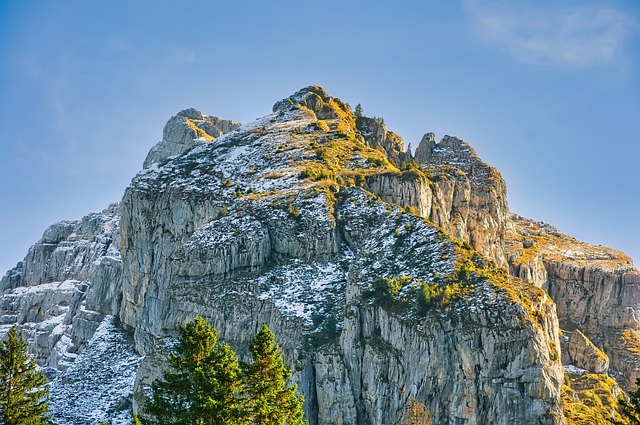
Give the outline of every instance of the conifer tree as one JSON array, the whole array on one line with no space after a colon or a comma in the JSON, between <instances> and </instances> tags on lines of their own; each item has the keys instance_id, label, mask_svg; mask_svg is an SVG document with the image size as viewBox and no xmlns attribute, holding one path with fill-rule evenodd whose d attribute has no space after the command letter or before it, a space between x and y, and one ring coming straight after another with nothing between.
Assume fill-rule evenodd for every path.
<instances>
[{"instance_id":1,"label":"conifer tree","mask_svg":"<svg viewBox=\"0 0 640 425\"><path fill-rule=\"evenodd\" d=\"M291 371L285 366L273 333L265 323L249 345L249 349L254 361L250 364L243 365L243 371L245 390L245 406L250 424L271 425L300 425L308 423L303 418L304 413L302 409L304 398L296 395L297 385L286 387L286 381L291 377Z\"/></svg>"},{"instance_id":2,"label":"conifer tree","mask_svg":"<svg viewBox=\"0 0 640 425\"><path fill-rule=\"evenodd\" d=\"M356 117L362 117L363 115L363 111L362 107L360 103L358 103L355 108L355 112L354 112Z\"/></svg>"},{"instance_id":3,"label":"conifer tree","mask_svg":"<svg viewBox=\"0 0 640 425\"><path fill-rule=\"evenodd\" d=\"M35 361L28 355L28 346L25 340L19 337L17 326L13 326L9 331L6 337L0 344L0 423L7 425L16 425L31 424L36 425L47 424L49 419L48 410L48 389L44 375L36 367Z\"/></svg>"},{"instance_id":4,"label":"conifer tree","mask_svg":"<svg viewBox=\"0 0 640 425\"><path fill-rule=\"evenodd\" d=\"M171 368L163 374L163 379L155 381L152 387L152 398L147 404L148 412L155 416L156 424L186 424L229 425L240 424L242 413L238 395L241 389L239 375L240 370L237 357L234 351L226 344L218 343L216 330L209 325L201 316L179 328L180 337L173 354L169 356L168 361Z\"/></svg>"}]
</instances>

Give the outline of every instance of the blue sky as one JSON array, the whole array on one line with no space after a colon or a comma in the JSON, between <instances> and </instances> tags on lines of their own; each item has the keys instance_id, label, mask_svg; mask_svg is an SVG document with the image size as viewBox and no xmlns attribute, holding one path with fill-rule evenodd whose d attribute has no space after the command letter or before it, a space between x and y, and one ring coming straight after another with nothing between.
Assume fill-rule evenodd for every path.
<instances>
[{"instance_id":1,"label":"blue sky","mask_svg":"<svg viewBox=\"0 0 640 425\"><path fill-rule=\"evenodd\" d=\"M318 84L350 104L361 103L367 116L383 116L388 127L415 147L423 134L432 130L438 139L447 133L469 141L483 160L499 168L507 182L510 210L546 222L579 239L620 249L640 262L640 166L640 4L637 0L583 1L351 1L250 1L218 2L112 1L92 2L0 1L0 242L0 273L15 265L49 225L63 219L76 219L120 199L127 184L139 169L148 150L161 138L163 124L179 110L193 106L207 113L247 122L270 112L272 104L309 84Z\"/></svg>"}]
</instances>

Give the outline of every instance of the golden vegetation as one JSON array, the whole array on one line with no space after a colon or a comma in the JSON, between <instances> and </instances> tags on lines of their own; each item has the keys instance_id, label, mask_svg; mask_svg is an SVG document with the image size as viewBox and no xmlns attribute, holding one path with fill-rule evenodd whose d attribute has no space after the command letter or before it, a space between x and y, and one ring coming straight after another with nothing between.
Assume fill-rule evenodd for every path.
<instances>
[{"instance_id":1,"label":"golden vegetation","mask_svg":"<svg viewBox=\"0 0 640 425\"><path fill-rule=\"evenodd\" d=\"M625 424L618 412L618 398L622 393L617 384L611 377L603 374L587 374L574 378L565 375L565 382L562 389L562 399L564 412L568 425L604 425Z\"/></svg>"},{"instance_id":2,"label":"golden vegetation","mask_svg":"<svg viewBox=\"0 0 640 425\"><path fill-rule=\"evenodd\" d=\"M632 329L625 329L620 336L620 341L622 342L625 349L632 352L640 357L640 333Z\"/></svg>"},{"instance_id":3,"label":"golden vegetation","mask_svg":"<svg viewBox=\"0 0 640 425\"><path fill-rule=\"evenodd\" d=\"M431 421L429 416L429 412L423 404L418 402L414 399L412 399L409 404L409 405L404 413L394 425L431 425Z\"/></svg>"},{"instance_id":4,"label":"golden vegetation","mask_svg":"<svg viewBox=\"0 0 640 425\"><path fill-rule=\"evenodd\" d=\"M212 140L216 139L207 133L202 129L195 124L192 120L185 118L185 123L196 132L197 138L201 138L206 140L207 141L214 141Z\"/></svg>"},{"instance_id":5,"label":"golden vegetation","mask_svg":"<svg viewBox=\"0 0 640 425\"><path fill-rule=\"evenodd\" d=\"M551 226L515 216L512 216L512 221L515 225L514 230L507 230L505 237L505 247L507 254L514 259L513 264L532 263L538 255L544 261L560 262L581 265L587 265L600 267L604 270L631 269L632 265L631 260L626 254L610 248L586 243L577 240L560 232Z\"/></svg>"}]
</instances>

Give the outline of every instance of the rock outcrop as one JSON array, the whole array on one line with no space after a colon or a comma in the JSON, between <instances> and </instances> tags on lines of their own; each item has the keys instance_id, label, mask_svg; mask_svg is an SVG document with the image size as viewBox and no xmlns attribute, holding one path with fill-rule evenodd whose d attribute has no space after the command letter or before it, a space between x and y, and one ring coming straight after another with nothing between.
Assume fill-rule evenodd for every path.
<instances>
[{"instance_id":1,"label":"rock outcrop","mask_svg":"<svg viewBox=\"0 0 640 425\"><path fill-rule=\"evenodd\" d=\"M154 164L164 160L172 156L180 155L194 147L199 142L211 142L220 136L238 128L241 124L233 121L213 116L204 115L199 111L193 108L189 108L180 112L175 116L170 119L164 127L162 140L155 145L149 152L143 164L143 168L147 168Z\"/></svg>"},{"instance_id":2,"label":"rock outcrop","mask_svg":"<svg viewBox=\"0 0 640 425\"><path fill-rule=\"evenodd\" d=\"M31 247L23 262L19 263L15 269L9 271L0 282L2 293L0 300L0 318L4 332L15 323L22 324L22 334L31 345L32 351L39 363L63 370L76 359L77 353L92 336L106 314L115 308L120 290L122 270L118 245L119 214L117 205L113 204L100 213L90 214L79 221L65 221L54 225L45 231L41 240Z\"/></svg>"},{"instance_id":3,"label":"rock outcrop","mask_svg":"<svg viewBox=\"0 0 640 425\"><path fill-rule=\"evenodd\" d=\"M166 366L165 359L179 325L201 314L218 329L220 337L247 359L246 344L264 322L275 332L302 395L310 424L395 424L416 411L438 424L565 424L562 364L604 376L608 369L621 382L637 373L640 356L636 320L638 275L628 258L612 250L588 248L547 228L508 214L505 182L496 170L481 161L467 143L447 135L437 144L432 133L425 136L413 156L379 120L353 116L348 105L317 87L308 87L273 105L273 113L244 126L187 109L169 120L162 141L151 150L141 171L126 190L121 202L98 214L52 226L18 266L0 281L1 331L18 322L40 364L48 366L56 394L66 394L60 385L76 385L81 395L80 383L91 362L110 362L95 349L99 341L116 341L123 354L112 361L132 378L111 394L92 398L97 410L110 411L117 424L128 421L129 403L144 415L142 396ZM570 403L581 404L578 392Z\"/></svg>"},{"instance_id":4,"label":"rock outcrop","mask_svg":"<svg viewBox=\"0 0 640 425\"><path fill-rule=\"evenodd\" d=\"M630 389L634 383L639 371L638 331L640 327L640 296L640 275L633 265L630 258L621 252L605 247L582 243L560 232L553 226L510 215L510 230L506 235L511 273L530 280L545 289L555 301L561 326L572 334L567 358L574 366L594 372L606 372L616 379L624 389Z\"/></svg>"}]
</instances>

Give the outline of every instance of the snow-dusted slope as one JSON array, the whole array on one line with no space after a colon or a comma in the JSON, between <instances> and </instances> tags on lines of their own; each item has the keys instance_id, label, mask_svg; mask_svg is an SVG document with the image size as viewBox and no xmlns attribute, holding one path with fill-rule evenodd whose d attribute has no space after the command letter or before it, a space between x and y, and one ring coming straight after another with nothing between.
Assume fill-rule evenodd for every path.
<instances>
[{"instance_id":1,"label":"snow-dusted slope","mask_svg":"<svg viewBox=\"0 0 640 425\"><path fill-rule=\"evenodd\" d=\"M402 140L375 120L354 116L347 105L317 87L308 87L274 105L273 113L244 126L186 109L170 120L160 141L117 205L77 222L64 222L50 228L22 262L1 281L0 330L19 322L40 363L50 368L54 412L61 423L124 423L129 416L128 403L143 414L143 392L164 369L167 349L179 325L201 314L219 330L219 336L246 357L246 344L264 322L273 328L304 399L310 424L392 424L418 402L437 424L564 424L561 396L563 377L556 305L538 282L548 264L526 250L535 246L507 213L505 186L499 173L479 160L468 143L447 136L440 144L426 135L415 157L404 151ZM620 300L598 297L593 303L615 309ZM640 300L629 296L624 301L632 311ZM622 329L635 332L638 323L629 320ZM507 261L518 278L506 274ZM625 268L626 276L635 276L632 267ZM620 280L635 285L631 277Z\"/></svg>"},{"instance_id":2,"label":"snow-dusted slope","mask_svg":"<svg viewBox=\"0 0 640 425\"><path fill-rule=\"evenodd\" d=\"M107 422L111 425L127 425L131 423L131 402L136 374L141 358L134 352L131 338L117 326L113 316L106 316L78 358L65 370L61 372L54 369L47 370L51 374L50 393L51 400L50 409L54 423L61 425L91 424L99 425Z\"/></svg>"}]
</instances>

